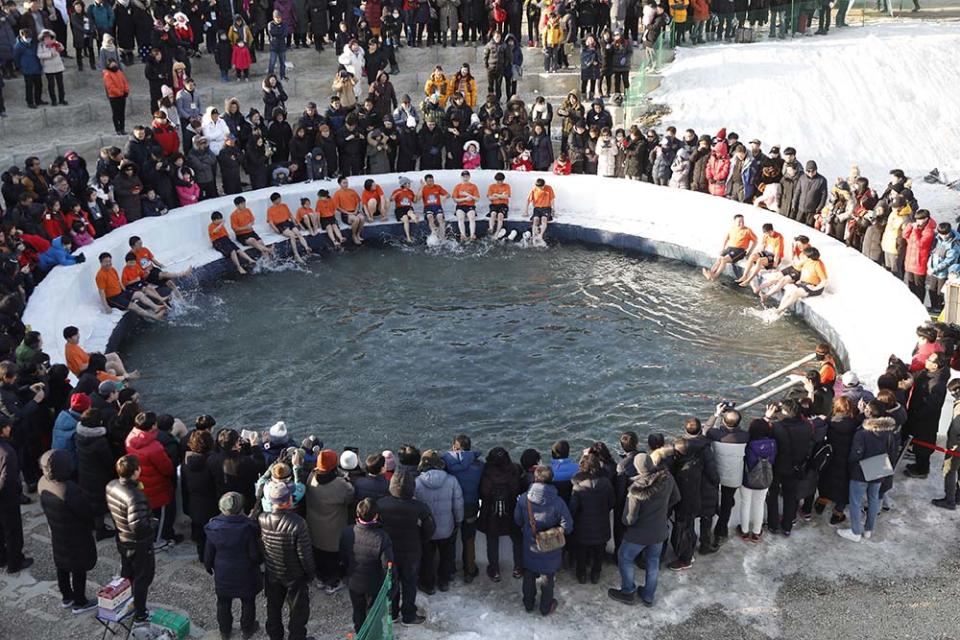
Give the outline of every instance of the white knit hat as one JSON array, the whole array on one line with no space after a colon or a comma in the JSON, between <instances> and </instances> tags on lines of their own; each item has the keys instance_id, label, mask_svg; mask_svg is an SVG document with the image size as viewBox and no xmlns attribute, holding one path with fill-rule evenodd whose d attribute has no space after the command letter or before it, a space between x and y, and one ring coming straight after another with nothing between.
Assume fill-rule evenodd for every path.
<instances>
[{"instance_id":1,"label":"white knit hat","mask_svg":"<svg viewBox=\"0 0 960 640\"><path fill-rule=\"evenodd\" d=\"M271 426L269 430L270 439L285 440L288 434L286 425L284 421L279 421L272 426Z\"/></svg>"},{"instance_id":2,"label":"white knit hat","mask_svg":"<svg viewBox=\"0 0 960 640\"><path fill-rule=\"evenodd\" d=\"M340 456L340 468L347 471L353 470L358 468L359 464L358 456L354 451L346 450Z\"/></svg>"}]
</instances>

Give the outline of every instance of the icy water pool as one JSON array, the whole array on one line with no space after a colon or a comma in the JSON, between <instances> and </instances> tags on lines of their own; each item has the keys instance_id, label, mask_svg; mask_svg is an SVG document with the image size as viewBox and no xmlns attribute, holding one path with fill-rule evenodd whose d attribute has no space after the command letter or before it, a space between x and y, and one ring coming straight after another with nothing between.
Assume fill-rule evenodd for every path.
<instances>
[{"instance_id":1,"label":"icy water pool","mask_svg":"<svg viewBox=\"0 0 960 640\"><path fill-rule=\"evenodd\" d=\"M422 447L446 447L457 432L469 433L480 450L500 444L515 452L531 445L547 452L550 442L565 437L577 446L600 438L613 445L621 430L680 432L685 417L707 417L720 397L743 401L751 395L746 385L812 350L818 338L804 323L791 317L768 325L743 311L757 300L728 284L705 283L697 270L683 264L573 245L526 251L511 247L440 254L423 249L370 248L313 261L307 270L264 273L238 281L221 281L194 295L191 309L170 323L150 325L129 339L122 350L128 363L145 373L136 385L147 408L179 415L189 424L202 412L215 416L219 426L263 430L282 418L294 436L317 435L332 447L359 446L364 453L411 442Z\"/></svg>"}]
</instances>

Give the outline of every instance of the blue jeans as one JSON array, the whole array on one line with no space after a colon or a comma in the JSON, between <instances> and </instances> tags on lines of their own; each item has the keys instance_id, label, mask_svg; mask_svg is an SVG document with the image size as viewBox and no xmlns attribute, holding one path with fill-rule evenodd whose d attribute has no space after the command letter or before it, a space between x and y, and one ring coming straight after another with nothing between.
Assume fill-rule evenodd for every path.
<instances>
[{"instance_id":1,"label":"blue jeans","mask_svg":"<svg viewBox=\"0 0 960 640\"><path fill-rule=\"evenodd\" d=\"M656 592L660 568L660 558L663 547L662 542L650 545L643 545L622 541L618 555L618 566L621 578L621 591L625 593L634 593L637 588L635 584L635 570L634 559L646 549L645 564L645 584L641 593L641 598L648 603L652 603Z\"/></svg>"},{"instance_id":2,"label":"blue jeans","mask_svg":"<svg viewBox=\"0 0 960 640\"><path fill-rule=\"evenodd\" d=\"M778 20L779 18L779 34L784 35L787 27L786 14L786 9L776 9L770 8L770 28L769 33L770 37L774 37L776 35Z\"/></svg>"},{"instance_id":3,"label":"blue jeans","mask_svg":"<svg viewBox=\"0 0 960 640\"><path fill-rule=\"evenodd\" d=\"M271 49L269 55L268 74L275 74L275 67L279 62L279 74L282 79L286 79L285 55L286 51L275 51Z\"/></svg>"},{"instance_id":4,"label":"blue jeans","mask_svg":"<svg viewBox=\"0 0 960 640\"><path fill-rule=\"evenodd\" d=\"M851 480L849 485L851 528L855 534L862 534L864 530L872 532L875 527L876 519L881 507L880 493L881 482L866 482ZM866 525L862 525L862 505L865 495L868 502Z\"/></svg>"}]
</instances>

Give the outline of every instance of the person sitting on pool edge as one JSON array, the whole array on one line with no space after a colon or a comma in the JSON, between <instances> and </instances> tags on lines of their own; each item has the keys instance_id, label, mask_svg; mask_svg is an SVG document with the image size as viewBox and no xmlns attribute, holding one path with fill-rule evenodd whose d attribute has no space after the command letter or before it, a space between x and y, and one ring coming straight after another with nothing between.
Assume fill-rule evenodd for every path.
<instances>
[{"instance_id":1,"label":"person sitting on pool edge","mask_svg":"<svg viewBox=\"0 0 960 640\"><path fill-rule=\"evenodd\" d=\"M771 223L763 223L762 228L762 235L761 242L750 255L744 268L743 274L736 282L742 287L747 287L752 280L759 275L760 271L766 269L778 269L784 253L784 240L782 234L776 231Z\"/></svg>"},{"instance_id":2,"label":"person sitting on pool edge","mask_svg":"<svg viewBox=\"0 0 960 640\"><path fill-rule=\"evenodd\" d=\"M63 336L65 341L64 354L68 369L77 377L86 370L91 356L79 345L80 339L80 330L73 325L63 328ZM122 379L138 379L140 374L136 371L128 372L125 367L118 353L111 352L103 354L107 363L106 367L109 372Z\"/></svg>"},{"instance_id":3,"label":"person sitting on pool edge","mask_svg":"<svg viewBox=\"0 0 960 640\"><path fill-rule=\"evenodd\" d=\"M271 206L267 210L267 221L273 231L279 235L286 237L289 241L295 261L304 265L304 263L297 246L298 241L307 255L312 254L312 250L299 230L294 220L293 215L288 206L282 202L282 197L279 193L275 192L270 195Z\"/></svg>"},{"instance_id":4,"label":"person sitting on pool edge","mask_svg":"<svg viewBox=\"0 0 960 640\"><path fill-rule=\"evenodd\" d=\"M378 220L386 220L386 197L383 190L375 180L367 178L364 182L362 197L363 208L367 221L372 222Z\"/></svg>"},{"instance_id":5,"label":"person sitting on pool edge","mask_svg":"<svg viewBox=\"0 0 960 640\"><path fill-rule=\"evenodd\" d=\"M332 200L336 211L340 216L342 221L350 227L353 243L360 246L363 242L362 233L365 224L361 211L361 199L358 193L349 187L349 182L346 176L341 176L338 180L339 189L333 195Z\"/></svg>"},{"instance_id":6,"label":"person sitting on pool edge","mask_svg":"<svg viewBox=\"0 0 960 640\"><path fill-rule=\"evenodd\" d=\"M426 174L422 180L419 198L423 203L423 212L429 226L431 234L437 236L441 241L445 240L446 228L443 207L443 201L449 198L449 194L442 186L435 184L433 174Z\"/></svg>"},{"instance_id":7,"label":"person sitting on pool edge","mask_svg":"<svg viewBox=\"0 0 960 640\"><path fill-rule=\"evenodd\" d=\"M762 301L779 291L788 284L794 283L799 279L801 266L807 259L803 252L810 245L808 236L799 235L794 238L792 250L792 258L789 264L781 269L780 275L769 279L765 282L755 283L751 285L752 290L759 295Z\"/></svg>"},{"instance_id":8,"label":"person sitting on pool edge","mask_svg":"<svg viewBox=\"0 0 960 640\"><path fill-rule=\"evenodd\" d=\"M553 220L553 209L555 201L555 194L552 187L547 185L543 178L538 178L528 196L526 208L526 212L529 216L531 205L533 206L531 233L534 241L544 241L545 235L549 222Z\"/></svg>"},{"instance_id":9,"label":"person sitting on pool edge","mask_svg":"<svg viewBox=\"0 0 960 640\"><path fill-rule=\"evenodd\" d=\"M313 236L317 235L320 230L318 214L311 208L310 198L300 198L300 206L296 212L295 219L299 229L303 232Z\"/></svg>"},{"instance_id":10,"label":"person sitting on pool edge","mask_svg":"<svg viewBox=\"0 0 960 640\"><path fill-rule=\"evenodd\" d=\"M341 249L344 239L336 219L336 206L327 189L320 189L317 193L317 199L315 207L319 218L319 224L321 231L325 231L334 248Z\"/></svg>"},{"instance_id":11,"label":"person sitting on pool edge","mask_svg":"<svg viewBox=\"0 0 960 640\"><path fill-rule=\"evenodd\" d=\"M782 316L797 302L802 299L821 295L828 284L828 278L826 270L820 257L819 251L813 247L808 247L804 252L807 258L802 267L799 281L795 284L788 284L784 289L784 294L777 310L778 315Z\"/></svg>"},{"instance_id":12,"label":"person sitting on pool edge","mask_svg":"<svg viewBox=\"0 0 960 640\"><path fill-rule=\"evenodd\" d=\"M455 211L458 222L461 243L473 242L477 240L476 231L476 204L480 197L478 187L470 181L471 173L465 170L461 172L461 182L454 187L452 197L455 203ZM467 236L467 227L468 223L470 232Z\"/></svg>"},{"instance_id":13,"label":"person sitting on pool edge","mask_svg":"<svg viewBox=\"0 0 960 640\"><path fill-rule=\"evenodd\" d=\"M192 266L181 272L172 272L164 271L164 266L144 244L139 236L132 236L129 240L129 245L145 275L145 281L156 287L164 286L169 288L177 298L181 297L180 292L174 281L178 279L192 275L193 270Z\"/></svg>"},{"instance_id":14,"label":"person sitting on pool edge","mask_svg":"<svg viewBox=\"0 0 960 640\"><path fill-rule=\"evenodd\" d=\"M121 285L120 278L112 263L111 253L105 252L99 255L100 268L95 278L104 313L110 314L114 308L123 311L129 310L142 317L158 320L162 319L167 309L159 306L152 301L143 293L138 291L134 292L128 291Z\"/></svg>"},{"instance_id":15,"label":"person sitting on pool edge","mask_svg":"<svg viewBox=\"0 0 960 640\"><path fill-rule=\"evenodd\" d=\"M165 288L162 292L158 287L148 282L146 278L146 274L140 265L135 254L131 251L124 256L125 264L121 274L121 283L127 290L134 291L141 291L153 301L159 305L168 306L168 302L171 294L171 290Z\"/></svg>"},{"instance_id":16,"label":"person sitting on pool edge","mask_svg":"<svg viewBox=\"0 0 960 640\"><path fill-rule=\"evenodd\" d=\"M239 196L234 199L235 209L230 216L230 224L238 243L258 250L262 255L273 256L274 250L263 243L260 237L253 229L255 220L252 212L246 205L245 197Z\"/></svg>"},{"instance_id":17,"label":"person sitting on pool edge","mask_svg":"<svg viewBox=\"0 0 960 640\"><path fill-rule=\"evenodd\" d=\"M710 269L702 269L703 276L710 280L716 280L727 266L738 262L751 252L757 242L757 238L754 232L745 225L743 214L736 214L734 218L734 225L725 237L720 255Z\"/></svg>"},{"instance_id":18,"label":"person sitting on pool edge","mask_svg":"<svg viewBox=\"0 0 960 640\"><path fill-rule=\"evenodd\" d=\"M510 185L505 182L505 174L502 172L497 172L494 177L494 183L489 186L487 192L487 197L490 203L490 207L488 216L490 219L488 232L490 236L499 237L501 229L504 229L504 223L508 216L509 208L509 202L512 191Z\"/></svg>"},{"instance_id":19,"label":"person sitting on pool edge","mask_svg":"<svg viewBox=\"0 0 960 640\"><path fill-rule=\"evenodd\" d=\"M419 224L420 220L412 205L416 199L416 195L411 188L411 183L410 179L403 176L398 177L398 188L393 191L390 196L390 200L394 203L394 214L397 221L403 224L405 239L408 244L413 244L413 239L410 232L410 224Z\"/></svg>"},{"instance_id":20,"label":"person sitting on pool edge","mask_svg":"<svg viewBox=\"0 0 960 640\"><path fill-rule=\"evenodd\" d=\"M254 265L255 261L240 247L231 240L226 229L222 213L218 211L214 211L211 215L211 222L208 226L208 235L212 246L226 258L232 261L239 274L244 275L248 272L241 265L240 261L242 260L249 265Z\"/></svg>"}]
</instances>

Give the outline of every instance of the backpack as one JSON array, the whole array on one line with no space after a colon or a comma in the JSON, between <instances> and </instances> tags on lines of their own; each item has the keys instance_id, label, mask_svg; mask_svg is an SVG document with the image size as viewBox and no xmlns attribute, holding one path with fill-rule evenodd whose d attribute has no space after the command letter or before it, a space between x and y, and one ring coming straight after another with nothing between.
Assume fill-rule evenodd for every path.
<instances>
[{"instance_id":1,"label":"backpack","mask_svg":"<svg viewBox=\"0 0 960 640\"><path fill-rule=\"evenodd\" d=\"M816 447L807 461L807 468L812 471L819 473L828 465L833 455L833 444L824 442L818 445L813 445Z\"/></svg>"},{"instance_id":2,"label":"backpack","mask_svg":"<svg viewBox=\"0 0 960 640\"><path fill-rule=\"evenodd\" d=\"M748 488L758 490L767 489L771 486L773 479L773 469L770 461L766 458L760 458L751 470L748 471L746 484Z\"/></svg>"}]
</instances>

